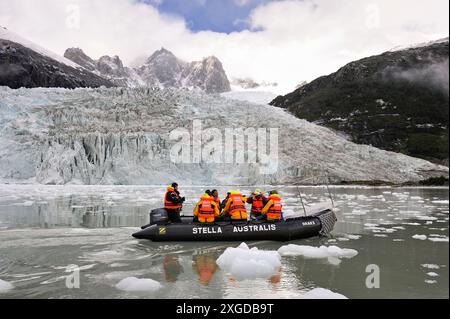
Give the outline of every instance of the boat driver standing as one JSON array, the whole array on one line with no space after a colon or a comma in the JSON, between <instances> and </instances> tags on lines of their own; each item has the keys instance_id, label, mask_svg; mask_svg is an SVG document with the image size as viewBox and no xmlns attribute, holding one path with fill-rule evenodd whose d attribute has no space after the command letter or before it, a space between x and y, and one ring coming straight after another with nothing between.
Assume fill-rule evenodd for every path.
<instances>
[{"instance_id":1,"label":"boat driver standing","mask_svg":"<svg viewBox=\"0 0 450 319\"><path fill-rule=\"evenodd\" d=\"M173 183L168 186L165 194L164 201L164 207L168 213L169 223L182 223L180 213L182 209L182 205L185 200L185 197L180 197L180 194L178 190L178 183Z\"/></svg>"}]
</instances>

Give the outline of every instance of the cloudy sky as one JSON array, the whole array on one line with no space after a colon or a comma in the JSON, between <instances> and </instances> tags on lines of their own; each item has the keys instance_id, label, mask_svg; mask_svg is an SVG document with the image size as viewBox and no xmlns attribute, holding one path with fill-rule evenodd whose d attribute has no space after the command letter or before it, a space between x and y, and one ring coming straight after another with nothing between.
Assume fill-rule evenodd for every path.
<instances>
[{"instance_id":1,"label":"cloudy sky","mask_svg":"<svg viewBox=\"0 0 450 319\"><path fill-rule=\"evenodd\" d=\"M69 47L80 47L94 59L104 55L119 55L127 66L163 47L167 48L184 60L197 60L213 54L221 60L229 77L250 77L258 81L274 81L280 84L281 93L289 91L297 84L305 80L310 81L319 76L331 73L350 61L385 51L397 46L430 41L449 36L449 0L287 0L283 1L265 0L8 0L0 0L0 25L61 55Z\"/></svg>"}]
</instances>

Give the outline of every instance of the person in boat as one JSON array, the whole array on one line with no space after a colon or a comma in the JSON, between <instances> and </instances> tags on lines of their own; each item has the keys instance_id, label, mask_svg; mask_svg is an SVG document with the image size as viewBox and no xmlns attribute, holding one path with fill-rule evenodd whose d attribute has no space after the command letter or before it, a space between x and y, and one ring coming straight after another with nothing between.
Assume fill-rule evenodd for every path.
<instances>
[{"instance_id":1,"label":"person in boat","mask_svg":"<svg viewBox=\"0 0 450 319\"><path fill-rule=\"evenodd\" d=\"M281 197L276 190L274 190L269 193L268 201L265 205L261 212L262 218L263 220L272 221L279 221L283 220L282 211Z\"/></svg>"},{"instance_id":2,"label":"person in boat","mask_svg":"<svg viewBox=\"0 0 450 319\"><path fill-rule=\"evenodd\" d=\"M251 217L255 219L257 219L261 217L262 210L269 200L265 197L260 189L256 189L252 194L252 195L247 198L247 203L252 205L251 210Z\"/></svg>"},{"instance_id":3,"label":"person in boat","mask_svg":"<svg viewBox=\"0 0 450 319\"><path fill-rule=\"evenodd\" d=\"M221 210L223 210L225 208L226 204L227 203L230 196L230 192L227 192L227 195L221 203Z\"/></svg>"},{"instance_id":4,"label":"person in boat","mask_svg":"<svg viewBox=\"0 0 450 319\"><path fill-rule=\"evenodd\" d=\"M212 196L214 201L215 201L219 209L219 213L222 209L221 208L221 203L218 192L215 188L214 190L211 191Z\"/></svg>"},{"instance_id":5,"label":"person in boat","mask_svg":"<svg viewBox=\"0 0 450 319\"><path fill-rule=\"evenodd\" d=\"M182 223L180 213L182 209L182 205L185 201L185 197L181 197L179 192L177 183L173 183L168 186L164 198L164 207L167 211L169 222L174 223Z\"/></svg>"},{"instance_id":6,"label":"person in boat","mask_svg":"<svg viewBox=\"0 0 450 319\"><path fill-rule=\"evenodd\" d=\"M205 223L212 223L216 220L214 219L220 215L219 208L217 204L214 200L212 196L208 195L205 191L200 200L196 205L194 212L194 222Z\"/></svg>"},{"instance_id":7,"label":"person in boat","mask_svg":"<svg viewBox=\"0 0 450 319\"><path fill-rule=\"evenodd\" d=\"M247 212L245 206L246 201L246 197L241 194L240 192L236 191L230 191L228 199L221 215L223 220L242 221L247 221Z\"/></svg>"}]
</instances>

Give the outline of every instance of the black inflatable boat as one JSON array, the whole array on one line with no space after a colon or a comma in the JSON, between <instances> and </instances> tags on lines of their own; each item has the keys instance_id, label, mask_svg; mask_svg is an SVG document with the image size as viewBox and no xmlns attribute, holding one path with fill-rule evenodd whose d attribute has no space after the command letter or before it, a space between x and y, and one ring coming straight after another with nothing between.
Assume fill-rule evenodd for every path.
<instances>
[{"instance_id":1,"label":"black inflatable boat","mask_svg":"<svg viewBox=\"0 0 450 319\"><path fill-rule=\"evenodd\" d=\"M188 218L182 218L183 223L179 224L167 224L167 214L164 209L155 209L150 214L150 224L143 226L141 231L133 234L133 237L140 239L146 239L158 242L167 241L241 241L262 240L287 241L318 236L325 236L331 232L337 219L332 209L325 209L314 214L308 216L293 218L278 222L257 221L239 222L217 222L213 224L202 224L192 222L192 217Z\"/></svg>"}]
</instances>

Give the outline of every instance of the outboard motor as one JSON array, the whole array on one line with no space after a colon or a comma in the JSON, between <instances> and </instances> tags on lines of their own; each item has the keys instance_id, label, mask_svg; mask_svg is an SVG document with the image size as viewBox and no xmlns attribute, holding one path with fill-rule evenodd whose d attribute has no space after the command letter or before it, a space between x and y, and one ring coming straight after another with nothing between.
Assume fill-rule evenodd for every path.
<instances>
[{"instance_id":1,"label":"outboard motor","mask_svg":"<svg viewBox=\"0 0 450 319\"><path fill-rule=\"evenodd\" d=\"M158 208L160 209L155 209L151 210L150 214L150 223L146 225L141 227L141 229L145 229L153 225L167 225L169 219L168 218L168 214L165 208Z\"/></svg>"},{"instance_id":2,"label":"outboard motor","mask_svg":"<svg viewBox=\"0 0 450 319\"><path fill-rule=\"evenodd\" d=\"M168 222L169 221L168 216L166 209L162 208L158 209L155 209L150 212L150 225L166 225Z\"/></svg>"}]
</instances>

